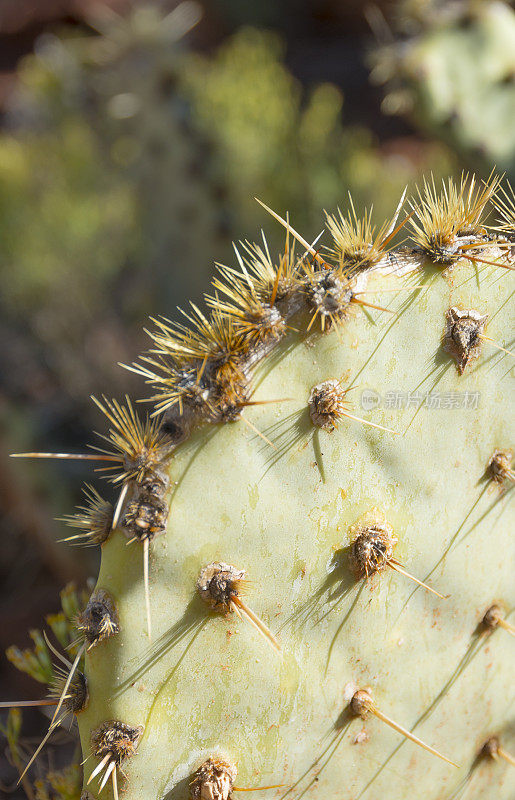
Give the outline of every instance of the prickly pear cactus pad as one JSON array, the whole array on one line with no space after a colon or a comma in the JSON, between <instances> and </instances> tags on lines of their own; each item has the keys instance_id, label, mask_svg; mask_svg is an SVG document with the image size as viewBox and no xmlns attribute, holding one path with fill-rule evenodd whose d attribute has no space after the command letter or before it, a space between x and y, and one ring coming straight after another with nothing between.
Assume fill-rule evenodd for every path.
<instances>
[{"instance_id":1,"label":"prickly pear cactus pad","mask_svg":"<svg viewBox=\"0 0 515 800\"><path fill-rule=\"evenodd\" d=\"M111 425L101 455L121 490L110 534L102 546L102 563L89 620L85 668L90 703L77 714L85 763L84 798L122 797L131 800L226 799L250 788L273 800L323 797L445 800L453 798L508 800L514 796L513 657L510 612L515 602L513 579L512 348L513 199L509 188L464 178L461 184L427 185L380 229L373 229L368 214L329 217L324 240L311 247L285 218L286 247L276 258L264 245L238 245L238 265L222 268L205 314L193 306L184 325L155 321L151 351L132 367L148 381L157 415L147 422L128 404L102 403ZM93 515L91 529L98 532L106 518ZM395 235L407 240L392 250Z\"/></svg>"}]
</instances>

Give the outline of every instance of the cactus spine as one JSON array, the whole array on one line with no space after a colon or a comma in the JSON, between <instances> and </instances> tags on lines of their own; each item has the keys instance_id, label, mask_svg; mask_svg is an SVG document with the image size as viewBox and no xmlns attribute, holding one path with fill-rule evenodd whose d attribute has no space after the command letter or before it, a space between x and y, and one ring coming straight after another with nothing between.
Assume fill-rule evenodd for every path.
<instances>
[{"instance_id":1,"label":"cactus spine","mask_svg":"<svg viewBox=\"0 0 515 800\"><path fill-rule=\"evenodd\" d=\"M275 259L263 245L243 244L237 251L238 268L222 267L206 314L194 305L184 325L155 320L151 351L131 367L149 382L156 411L140 422L130 404L99 403L110 422L109 448L89 455L112 465L120 492L112 532L102 544L102 561L95 594L81 618L87 646L85 667L90 702L78 716L85 764L84 798L100 798L107 792L129 799L227 798L242 789L260 789L276 799L339 793L344 797L430 798L512 797L513 777L500 753L514 752L509 713L512 685L510 621L513 546L509 523L512 474L507 384L512 364L509 348L512 254L508 218L514 207L508 188L500 205L496 177L481 186L472 178L438 188L428 182L405 213L402 204L379 232L356 212L327 219L333 243L312 245L274 212L286 229L286 247ZM473 308L483 322L448 332ZM502 218L495 228L486 227L492 203ZM449 338L455 348L474 348L473 359L449 351ZM408 230L412 239L393 250L394 237ZM104 603L103 614L92 612L92 603ZM97 537L99 519L92 513L92 529Z\"/></svg>"}]
</instances>

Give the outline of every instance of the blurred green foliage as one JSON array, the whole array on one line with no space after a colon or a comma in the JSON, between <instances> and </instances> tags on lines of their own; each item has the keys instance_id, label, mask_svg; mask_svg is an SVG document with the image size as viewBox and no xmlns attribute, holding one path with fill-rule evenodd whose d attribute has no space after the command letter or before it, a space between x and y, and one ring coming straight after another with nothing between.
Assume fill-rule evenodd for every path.
<instances>
[{"instance_id":1,"label":"blurred green foliage","mask_svg":"<svg viewBox=\"0 0 515 800\"><path fill-rule=\"evenodd\" d=\"M32 132L2 137L0 149L0 244L3 293L2 301L9 306L20 306L28 313L36 312L45 306L51 315L72 306L74 316L82 317L97 300L102 287L114 277L124 263L134 243L135 206L133 194L128 185L114 170L107 170L98 151L98 145L87 126L79 118L64 119L56 131Z\"/></svg>"},{"instance_id":2,"label":"blurred green foliage","mask_svg":"<svg viewBox=\"0 0 515 800\"><path fill-rule=\"evenodd\" d=\"M76 619L79 612L84 609L89 598L89 593L83 590L79 592L73 583L69 583L60 593L62 611L46 616L46 623L63 649L73 658L80 644L76 627ZM6 652L8 660L19 670L29 675L34 679L50 686L56 678L53 662L53 656L46 642L42 631L35 629L28 632L34 643L33 649L20 650L17 646L10 646Z\"/></svg>"},{"instance_id":3,"label":"blurred green foliage","mask_svg":"<svg viewBox=\"0 0 515 800\"><path fill-rule=\"evenodd\" d=\"M36 780L34 786L36 791L35 800L77 800L81 797L82 779L82 770L79 761L80 755L77 753L76 762L77 762L60 771L48 771L44 779Z\"/></svg>"},{"instance_id":4,"label":"blurred green foliage","mask_svg":"<svg viewBox=\"0 0 515 800\"><path fill-rule=\"evenodd\" d=\"M295 225L316 234L321 224L321 208L333 209L339 204L347 208L349 190L358 208L375 202L377 220L382 220L392 212L406 183L418 177L420 168L431 163L437 172L447 171L450 159L442 148L435 147L425 154L426 163L415 167L409 159L381 152L367 128L345 125L344 98L338 87L328 83L313 86L306 93L284 65L285 45L276 34L244 27L221 47L214 58L191 57L191 66L185 73L186 87L191 92L193 112L203 130L214 138L218 149L222 182L227 186L231 208L240 211L235 228L250 233L263 223L263 216L252 201L255 195L283 213L288 210Z\"/></svg>"},{"instance_id":5,"label":"blurred green foliage","mask_svg":"<svg viewBox=\"0 0 515 800\"><path fill-rule=\"evenodd\" d=\"M0 267L10 283L5 305L30 316L37 306L46 310L44 333L51 347L59 348L66 330L82 339L87 322L120 310L128 325L150 312L174 315L174 306L188 298L197 299L216 261L230 258L230 239L241 234L254 238L265 217L253 199L255 194L284 212L287 208L296 224L316 236L320 225L320 208L345 204L348 189L353 193L358 208L375 200L378 220L391 213L405 184L431 163L436 172L448 172L450 159L444 149L433 147L417 167L406 157L381 153L368 130L342 123L343 95L334 85L314 85L306 95L284 64L284 47L277 35L249 28L240 30L209 58L187 52L172 24L163 33L163 19L154 8L138 7L128 19L104 21L101 35L78 39L49 39L22 65L15 118L23 123L14 135L0 137Z\"/></svg>"},{"instance_id":6,"label":"blurred green foliage","mask_svg":"<svg viewBox=\"0 0 515 800\"><path fill-rule=\"evenodd\" d=\"M7 658L17 669L53 689L58 685L60 691L63 681L62 663L51 650L42 631L35 629L28 632L33 641L33 647L22 650L14 645L8 648L6 652ZM20 778L27 800L79 800L81 794L82 772L80 761L80 749L76 747L72 763L63 770L50 769L32 785L29 775ZM45 621L56 641L70 659L77 653L80 642L76 625L77 615L87 604L92 586L85 590L78 590L73 583L68 583L60 593L61 611L46 616ZM21 777L27 761L26 747L22 739L22 711L18 708L11 708L4 723L0 719L0 732L6 740L8 758ZM78 667L83 670L83 658Z\"/></svg>"},{"instance_id":7,"label":"blurred green foliage","mask_svg":"<svg viewBox=\"0 0 515 800\"><path fill-rule=\"evenodd\" d=\"M81 796L82 778L82 770L80 762L80 752L77 748L74 756L73 763L60 771L53 769L48 771L43 778L36 779L33 786L27 775L20 779L24 793L28 800L79 800ZM22 738L22 715L19 709L14 708L9 711L5 723L0 720L0 733L6 740L6 747L5 754L9 762L17 771L20 776L25 769L26 748ZM14 790L10 789L9 794Z\"/></svg>"},{"instance_id":8,"label":"blurred green foliage","mask_svg":"<svg viewBox=\"0 0 515 800\"><path fill-rule=\"evenodd\" d=\"M13 708L9 710L5 723L0 720L0 733L6 740L6 747L5 754L10 764L15 767L20 775L23 771L23 754L20 747L20 739L22 724L22 713L18 708ZM23 784L23 788L26 789L28 781ZM29 785L29 793L30 791L30 783Z\"/></svg>"}]
</instances>

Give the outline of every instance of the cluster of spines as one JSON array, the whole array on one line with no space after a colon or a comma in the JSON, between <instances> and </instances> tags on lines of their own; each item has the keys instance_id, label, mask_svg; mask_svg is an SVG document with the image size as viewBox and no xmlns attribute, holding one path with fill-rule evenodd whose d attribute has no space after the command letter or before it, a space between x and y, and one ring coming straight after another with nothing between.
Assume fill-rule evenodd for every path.
<instances>
[{"instance_id":1,"label":"cluster of spines","mask_svg":"<svg viewBox=\"0 0 515 800\"><path fill-rule=\"evenodd\" d=\"M168 508L164 501L169 482L165 467L173 452L171 437L157 417L151 418L147 415L143 420L137 415L129 398L124 405L104 397L102 402L93 397L94 402L107 418L111 426L107 435L98 434L109 445L109 449L93 447L94 453L80 454L58 453L31 453L14 455L42 458L57 458L107 462L109 465L96 468L116 485L121 484L118 500L114 509L100 495L95 488L86 483L85 491L88 504L80 506L77 513L64 518L68 524L81 529L82 533L69 538L84 544L103 544L120 522L131 541L137 538L143 545L143 556L147 603L147 617L150 637L150 610L148 584L148 563L149 541L164 530Z\"/></svg>"},{"instance_id":2,"label":"cluster of spines","mask_svg":"<svg viewBox=\"0 0 515 800\"><path fill-rule=\"evenodd\" d=\"M93 755L100 760L88 779L88 785L99 774L103 773L100 778L100 792L103 788L111 776L114 799L118 800L117 768L121 765L123 761L133 756L136 750L143 731L143 726L132 726L118 720L109 720L102 723L91 735L92 751Z\"/></svg>"},{"instance_id":3,"label":"cluster of spines","mask_svg":"<svg viewBox=\"0 0 515 800\"><path fill-rule=\"evenodd\" d=\"M69 536L61 540L61 541L93 546L103 544L109 536L112 529L114 510L111 503L105 500L93 486L86 484L83 490L87 504L78 506L76 512L71 515L66 515L58 520L64 522L73 528L79 529L80 533Z\"/></svg>"},{"instance_id":4,"label":"cluster of spines","mask_svg":"<svg viewBox=\"0 0 515 800\"><path fill-rule=\"evenodd\" d=\"M45 632L39 637L34 637L36 648L33 654L29 651L12 653L12 659L20 668L41 680L39 667L44 667L53 654L58 661L51 663L43 673L43 679L49 686L48 696L44 699L31 701L10 701L0 703L0 708L16 708L30 706L55 706L47 733L26 765L20 777L22 779L54 731L71 715L75 716L85 709L89 700L88 685L82 664L85 651L118 632L119 628L115 607L107 592L97 589L80 611L77 606L77 597L71 585L62 592L63 606L69 612L74 605L77 612L73 621L74 631L79 633L79 639L67 644L67 649L77 650L73 662L63 655L53 646ZM55 621L50 615L48 622L55 633Z\"/></svg>"},{"instance_id":5,"label":"cluster of spines","mask_svg":"<svg viewBox=\"0 0 515 800\"><path fill-rule=\"evenodd\" d=\"M400 220L404 195L392 219L375 231L369 210L359 219L352 201L350 214L327 215L327 227L334 241L323 256L284 219L264 205L286 229L285 250L273 261L265 239L261 245L244 242L235 250L240 271L218 264L219 276L213 280L214 293L206 296L209 314L194 306L185 315L187 325L153 318L154 330L147 331L155 346L129 369L139 374L157 391L148 399L155 404L154 418L141 423L128 400L125 408L114 401L95 401L113 424L108 438L112 448L82 457L113 462L104 468L119 482L141 477L142 469L154 468L165 452L186 438L197 423L241 420L243 409L252 401L251 373L253 368L287 332L291 318L301 312L309 313L308 332L318 319L322 331L336 328L345 320L352 305L388 310L362 298L365 293L357 283L359 276L378 268L395 266L396 253L391 248L392 240L407 221L411 229L413 247L402 248L401 264L416 270L422 257L448 268L461 259L482 262L494 246L503 256L490 263L512 269L509 230L515 211L509 191L501 190L499 177L493 176L482 185L473 177L463 176L458 184L450 180L439 193L433 181L427 181L411 203L412 211ZM499 227L486 228L488 204L497 203L504 221ZM296 256L295 240L304 249ZM143 451L147 460L139 460Z\"/></svg>"},{"instance_id":6,"label":"cluster of spines","mask_svg":"<svg viewBox=\"0 0 515 800\"><path fill-rule=\"evenodd\" d=\"M509 242L515 242L515 193L509 181L506 186L500 186L497 194L493 196L492 202L498 215L497 220L497 226L493 226L492 230L496 231Z\"/></svg>"},{"instance_id":7,"label":"cluster of spines","mask_svg":"<svg viewBox=\"0 0 515 800\"><path fill-rule=\"evenodd\" d=\"M485 217L488 204L492 201L499 189L500 177L493 175L482 185L476 181L475 176L463 175L458 186L451 178L443 185L443 191L439 193L433 180L424 180L424 189L418 191L418 197L411 201L413 215L410 224L414 241L423 253L436 263L451 264L462 258L473 260L481 260L480 253L482 246L487 248L497 241L490 236L485 225Z\"/></svg>"},{"instance_id":8,"label":"cluster of spines","mask_svg":"<svg viewBox=\"0 0 515 800\"><path fill-rule=\"evenodd\" d=\"M392 249L392 240L407 222L411 230L412 247L403 247L398 264L413 270L420 266L420 259L427 258L447 268L462 259L512 268L509 232L515 212L512 198L505 189L501 196L500 179L492 175L482 186L475 178L464 175L458 184L450 180L438 191L433 180L426 182L411 203L411 212L400 219L404 195L393 218L375 231L369 210L359 219L351 199L350 214L327 215L327 227L334 243L324 250L324 256L292 228L289 221L262 204L286 229L286 249L273 261L265 239L262 246L244 241L236 251L239 270L221 264L213 284L214 292L206 297L210 312L209 318L195 306L187 316L189 326L154 319L156 330L148 332L156 347L130 368L158 390L149 400L156 403L156 415L165 412L165 426L173 419L172 431L178 443L197 422L231 421L239 418L251 395L250 370L291 328L290 319L300 312L308 312L307 331L318 321L322 331L336 328L346 318L352 305L388 310L363 300L358 277L380 267L396 267L396 253ZM503 225L487 228L488 206L497 203L504 218ZM297 257L293 244L294 240L303 248ZM492 262L492 248L498 249Z\"/></svg>"},{"instance_id":9,"label":"cluster of spines","mask_svg":"<svg viewBox=\"0 0 515 800\"><path fill-rule=\"evenodd\" d=\"M168 506L166 500L168 478L164 469L175 448L199 422L228 422L242 418L242 408L252 404L251 376L253 368L285 334L294 315L311 315L305 329L309 332L318 317L322 332L336 327L346 318L352 303L387 310L361 299L360 275L382 267L395 268L397 258L389 243L407 221L412 229L413 247L403 248L397 263L412 272L421 266L421 256L447 268L462 258L511 269L514 209L513 198L505 189L499 194L499 178L492 177L482 186L464 176L458 186L450 180L439 196L434 184L426 181L409 214L396 225L402 206L402 200L392 220L375 232L369 211L359 220L352 203L349 217L326 215L334 246L325 249L326 258L292 228L290 222L264 206L286 229L286 246L275 263L271 258L265 239L263 247L244 242L236 252L241 272L219 264L220 277L214 280L214 294L207 296L209 316L195 306L186 317L189 325L172 323L165 319L153 320L157 330L149 332L155 347L131 368L157 389L155 414L141 421L128 398L125 406L105 398L94 401L112 424L106 439L111 449L94 448L95 453L75 456L68 454L23 454L112 462L100 470L123 488L114 511L90 485L87 489L88 506L79 507L79 513L67 519L87 542L102 544L119 522L130 540L143 542L148 628L150 636L150 607L148 595L148 546L153 537L165 529ZM414 579L391 557L396 538L388 530L389 542L380 542L381 530L362 530L353 543L351 563L359 578L388 566ZM83 618L79 625L85 639L67 673L49 732L54 729L57 712L65 704L84 649L117 632L116 611L111 607L101 621ZM346 391L337 380L331 380L331 406L323 405L327 398L312 395L309 408L313 424L332 429L342 415L363 421L346 412ZM234 581L234 592L223 611L242 613L278 649L274 636L240 599L239 579ZM492 479L500 483L514 478L505 451L495 451L489 466ZM485 215L491 201L502 216L497 227L486 228ZM510 628L498 611L485 625ZM494 246L502 254L492 261L481 256ZM115 789L115 758L108 761ZM293 240L305 249L296 257ZM382 716L371 704L366 710ZM236 569L219 563L220 568ZM99 599L109 606L106 596Z\"/></svg>"},{"instance_id":10,"label":"cluster of spines","mask_svg":"<svg viewBox=\"0 0 515 800\"><path fill-rule=\"evenodd\" d=\"M372 220L372 209L365 209L362 217L358 217L352 197L349 193L350 212L345 216L339 208L335 215L326 212L326 224L333 241L332 246L324 248L330 261L338 266L342 277L372 269L382 262L389 251L389 246L397 232L405 223L406 219L396 227L397 218L404 202L406 192L404 192L393 219L384 223L377 232Z\"/></svg>"}]
</instances>

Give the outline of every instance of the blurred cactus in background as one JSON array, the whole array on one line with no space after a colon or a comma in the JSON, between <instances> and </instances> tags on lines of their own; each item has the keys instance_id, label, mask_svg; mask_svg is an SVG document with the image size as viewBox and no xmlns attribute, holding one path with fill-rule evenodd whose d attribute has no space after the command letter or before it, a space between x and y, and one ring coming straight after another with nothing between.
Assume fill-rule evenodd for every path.
<instances>
[{"instance_id":1,"label":"blurred cactus in background","mask_svg":"<svg viewBox=\"0 0 515 800\"><path fill-rule=\"evenodd\" d=\"M385 85L386 93L382 108L386 113L407 115L425 133L439 138L459 153L464 161L488 174L495 165L513 178L515 174L515 135L512 123L515 113L515 13L511 4L496 0L403 0L397 7L393 32L387 29L377 13L372 12L371 21L382 43L372 55L372 80Z\"/></svg>"},{"instance_id":2,"label":"blurred cactus in background","mask_svg":"<svg viewBox=\"0 0 515 800\"><path fill-rule=\"evenodd\" d=\"M191 68L185 72L186 85L191 91L194 111L201 127L215 139L218 148L223 180L228 189L231 209L240 211L239 229L255 229L257 222L256 210L251 198L256 194L281 209L287 209L315 234L321 204L331 208L342 201L341 186L348 186L358 206L375 201L378 215L383 214L408 181L418 175L425 165L415 165L406 158L384 157L367 128L342 124L344 98L338 87L327 83L310 87L305 96L300 85L284 65L285 48L280 38L272 33L244 27L221 47L214 58L191 57ZM449 170L451 157L442 149L434 147L425 155L437 172ZM381 197L374 194L379 182L382 188Z\"/></svg>"}]
</instances>

